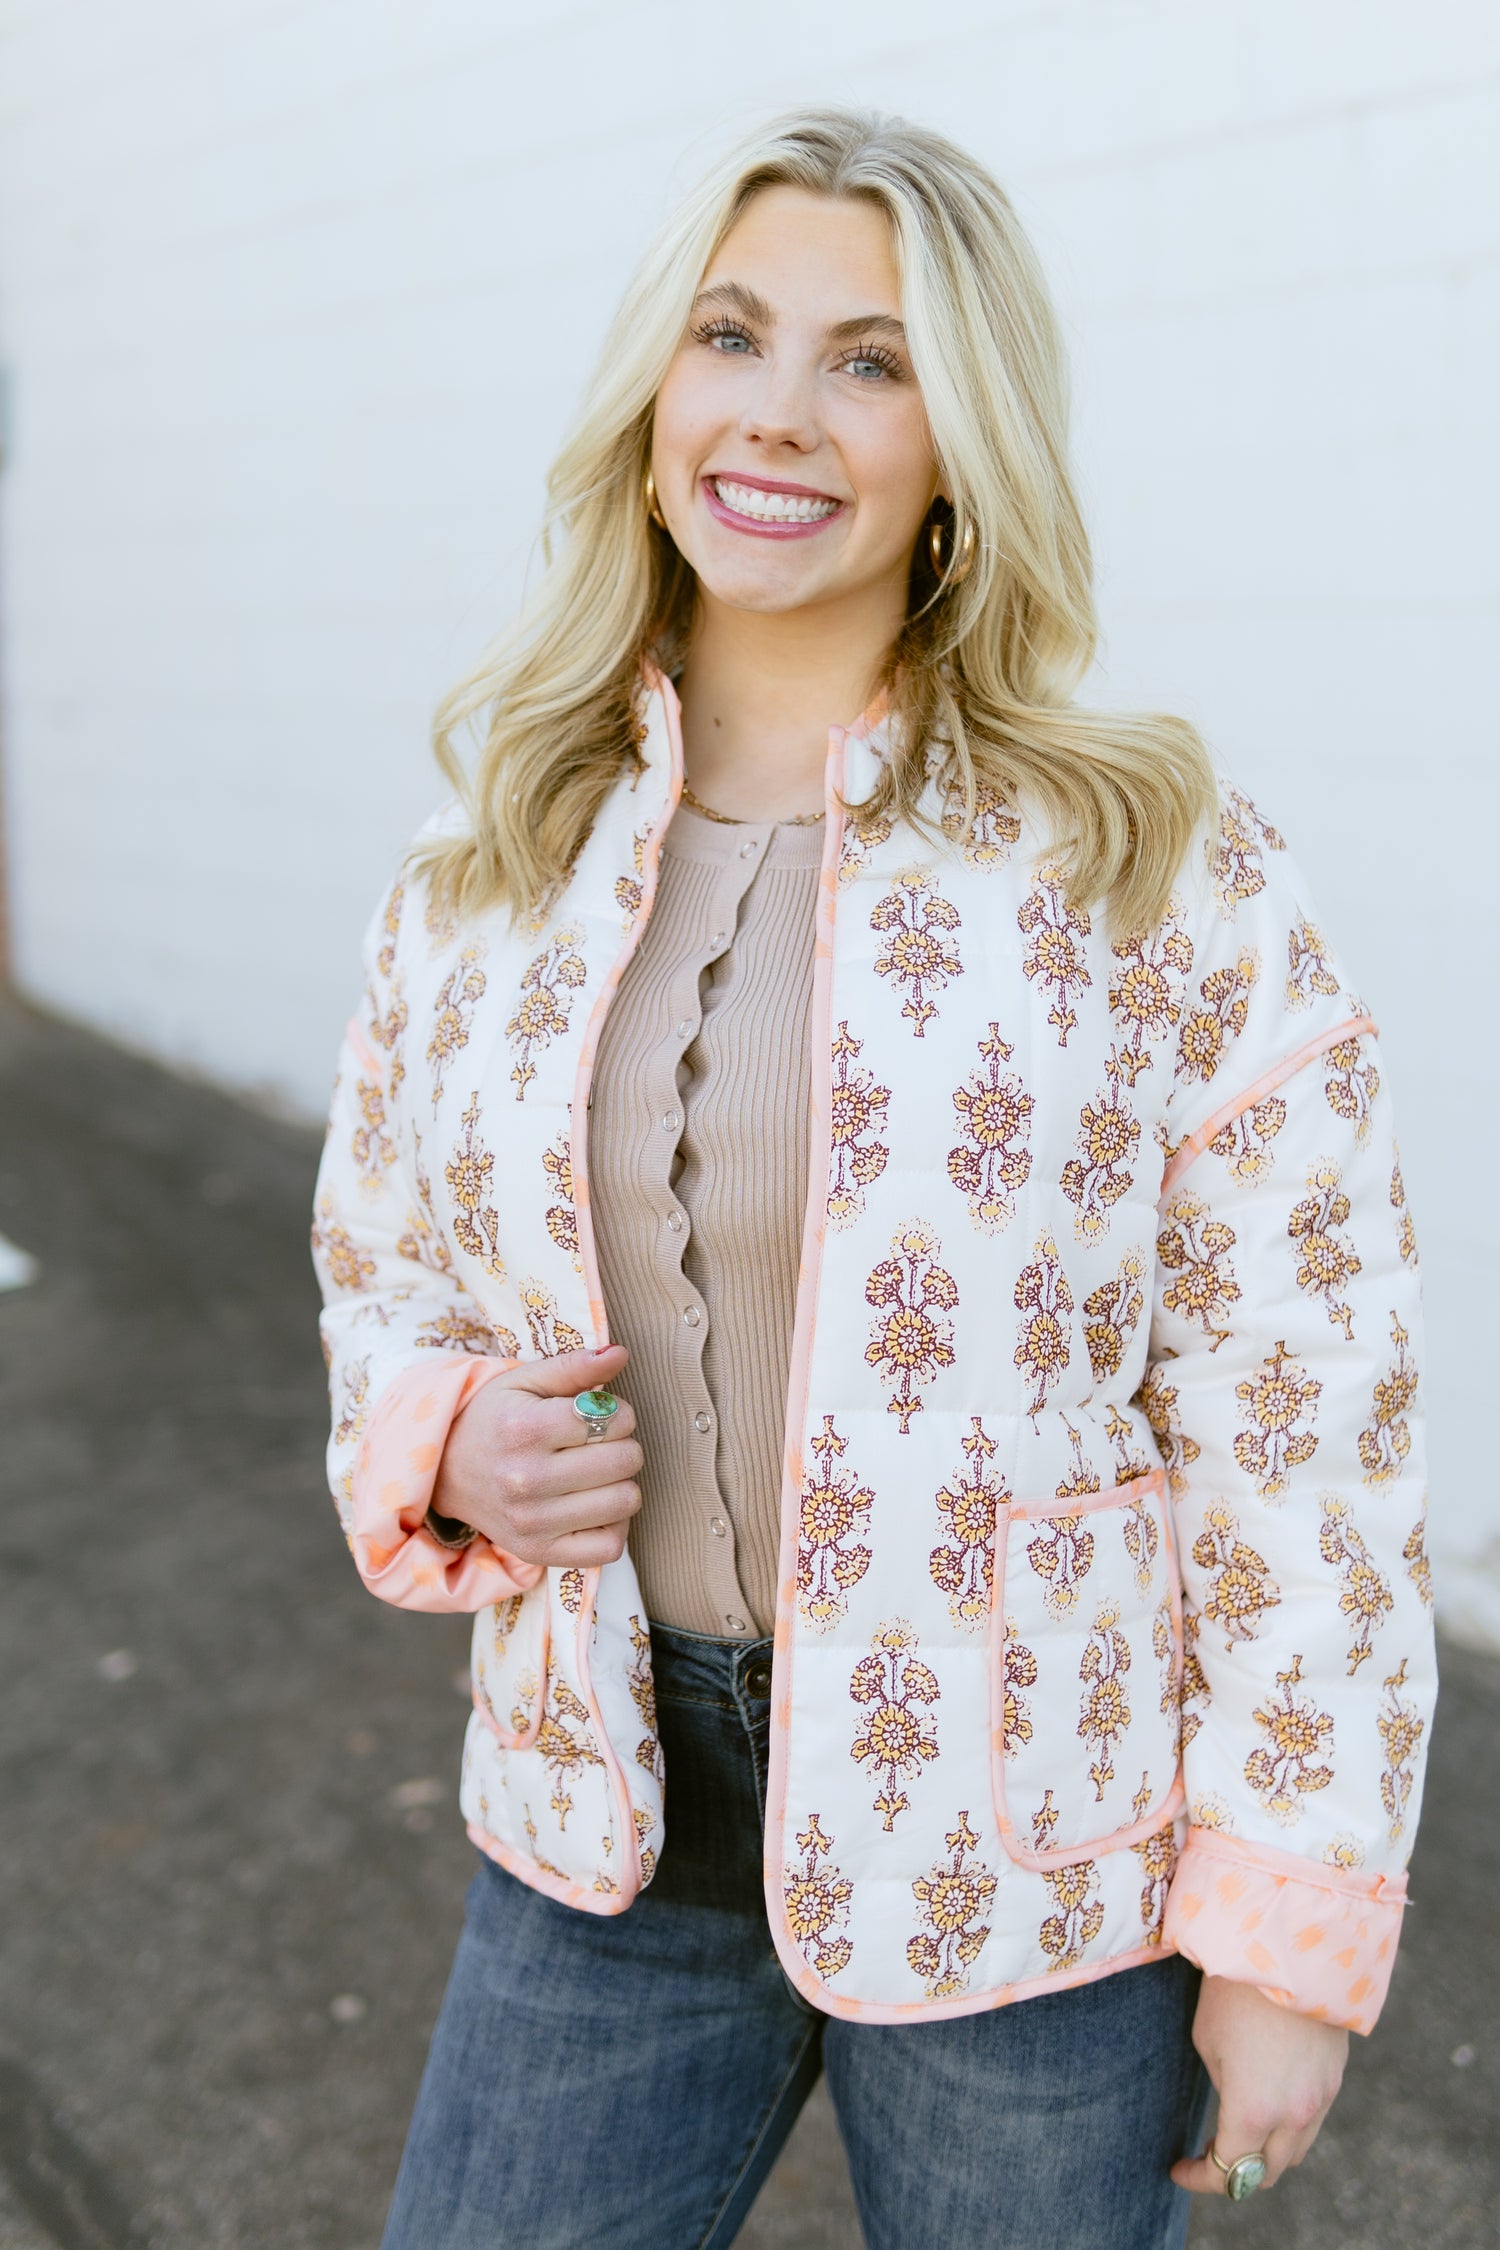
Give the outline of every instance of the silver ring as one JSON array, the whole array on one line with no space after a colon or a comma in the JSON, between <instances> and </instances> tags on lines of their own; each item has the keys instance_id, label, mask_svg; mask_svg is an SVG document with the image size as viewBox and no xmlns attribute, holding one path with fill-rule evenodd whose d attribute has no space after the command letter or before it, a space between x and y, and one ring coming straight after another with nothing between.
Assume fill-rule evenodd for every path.
<instances>
[{"instance_id":1,"label":"silver ring","mask_svg":"<svg viewBox=\"0 0 1500 2250\"><path fill-rule=\"evenodd\" d=\"M614 1394L601 1386L585 1390L575 1395L572 1402L575 1415L586 1424L585 1443L594 1443L607 1436L610 1426L620 1407L621 1401Z\"/></svg>"},{"instance_id":2,"label":"silver ring","mask_svg":"<svg viewBox=\"0 0 1500 2250\"><path fill-rule=\"evenodd\" d=\"M1268 2168L1264 2152L1250 2152L1240 2157L1232 2164L1226 2165L1217 2153L1216 2145L1211 2142L1207 2153L1217 2167L1225 2176L1225 2191L1230 2200L1244 2200L1261 2188L1264 2183Z\"/></svg>"}]
</instances>

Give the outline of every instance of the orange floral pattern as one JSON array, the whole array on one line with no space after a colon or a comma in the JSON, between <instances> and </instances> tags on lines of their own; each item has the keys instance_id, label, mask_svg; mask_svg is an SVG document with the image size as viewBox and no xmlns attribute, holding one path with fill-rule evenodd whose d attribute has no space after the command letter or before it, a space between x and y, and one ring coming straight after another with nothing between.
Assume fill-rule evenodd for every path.
<instances>
[{"instance_id":1,"label":"orange floral pattern","mask_svg":"<svg viewBox=\"0 0 1500 2250\"><path fill-rule=\"evenodd\" d=\"M923 1037L928 1023L938 1011L932 991L941 991L964 970L961 957L949 934L961 927L959 911L937 888L930 870L913 868L895 876L893 889L873 909L869 926L887 937L874 963L875 972L906 992L901 1014L913 1024L915 1037Z\"/></svg>"},{"instance_id":2,"label":"orange floral pattern","mask_svg":"<svg viewBox=\"0 0 1500 2250\"><path fill-rule=\"evenodd\" d=\"M1067 1618L1077 1606L1081 1593L1081 1584L1092 1566L1095 1548L1094 1536L1081 1515L1073 1514L1041 1519L1037 1530L1025 1548L1031 1570L1043 1581L1043 1604L1049 1616L1060 1621Z\"/></svg>"},{"instance_id":3,"label":"orange floral pattern","mask_svg":"<svg viewBox=\"0 0 1500 2250\"><path fill-rule=\"evenodd\" d=\"M1199 982L1201 1005L1183 1015L1178 1041L1176 1076L1186 1083L1210 1083L1230 1047L1244 1032L1248 1019L1250 998L1259 976L1259 957L1253 949L1242 949L1236 962L1214 969Z\"/></svg>"},{"instance_id":4,"label":"orange floral pattern","mask_svg":"<svg viewBox=\"0 0 1500 2250\"><path fill-rule=\"evenodd\" d=\"M1334 1492L1320 1495L1322 1522L1318 1545L1323 1561L1341 1572L1339 1610L1347 1622L1351 1637L1347 1655L1348 1673L1352 1676L1372 1652L1372 1637L1394 1605L1389 1579L1380 1571L1353 1520L1350 1502Z\"/></svg>"},{"instance_id":5,"label":"orange floral pattern","mask_svg":"<svg viewBox=\"0 0 1500 2250\"><path fill-rule=\"evenodd\" d=\"M1374 1057L1373 1043L1363 1034L1341 1041L1329 1048L1323 1059L1325 1071L1325 1097L1332 1114L1352 1125L1357 1144L1364 1147L1370 1139L1373 1103L1382 1083Z\"/></svg>"},{"instance_id":6,"label":"orange floral pattern","mask_svg":"<svg viewBox=\"0 0 1500 2250\"><path fill-rule=\"evenodd\" d=\"M1252 1752L1244 1765L1245 1778L1271 1818L1286 1827L1299 1820L1304 1795L1325 1789L1335 1776L1332 1764L1325 1762L1333 1750L1333 1718L1319 1708L1315 1697L1298 1696L1303 1657L1297 1654L1287 1669L1276 1672L1279 1693L1266 1699L1252 1714L1268 1740Z\"/></svg>"},{"instance_id":7,"label":"orange floral pattern","mask_svg":"<svg viewBox=\"0 0 1500 2250\"><path fill-rule=\"evenodd\" d=\"M1013 1620L1007 1619L1005 1628L1002 1712L1003 1756L1013 1758L1033 1737L1030 1709L1022 1691L1035 1687L1039 1675L1035 1653L1018 1639Z\"/></svg>"},{"instance_id":8,"label":"orange floral pattern","mask_svg":"<svg viewBox=\"0 0 1500 2250\"><path fill-rule=\"evenodd\" d=\"M1384 1763L1380 1781L1380 1799L1388 1820L1390 1840L1395 1841L1403 1834L1416 1780L1416 1764L1425 1723L1413 1701L1401 1693L1406 1684L1407 1660L1403 1659L1395 1672L1383 1681L1384 1696L1377 1720L1377 1730L1383 1750Z\"/></svg>"},{"instance_id":9,"label":"orange floral pattern","mask_svg":"<svg viewBox=\"0 0 1500 2250\"><path fill-rule=\"evenodd\" d=\"M1339 992L1339 981L1331 964L1327 942L1320 929L1305 918L1299 916L1288 934L1288 974L1285 990L1286 1005L1293 1010L1303 1010L1310 1006L1315 995L1332 996Z\"/></svg>"},{"instance_id":10,"label":"orange floral pattern","mask_svg":"<svg viewBox=\"0 0 1500 2250\"><path fill-rule=\"evenodd\" d=\"M355 1242L344 1227L334 1221L330 1198L320 1198L311 1232L312 1249L330 1285L338 1291L362 1293L370 1287L378 1270L366 1247Z\"/></svg>"},{"instance_id":11,"label":"orange floral pattern","mask_svg":"<svg viewBox=\"0 0 1500 2250\"><path fill-rule=\"evenodd\" d=\"M1174 1821L1169 1818L1162 1826L1129 1847L1140 1862L1144 1880L1140 1898L1140 1915L1146 1946L1160 1945L1167 1896L1180 1854ZM1144 1818L1150 1804L1149 1777L1143 1774L1142 1786L1133 1802L1133 1812L1137 1820Z\"/></svg>"},{"instance_id":12,"label":"orange floral pattern","mask_svg":"<svg viewBox=\"0 0 1500 2250\"><path fill-rule=\"evenodd\" d=\"M1406 1573L1416 1590L1424 1606L1430 1609L1434 1601L1430 1565L1425 1549L1426 1503L1424 1499L1422 1512L1402 1547L1402 1558Z\"/></svg>"},{"instance_id":13,"label":"orange floral pattern","mask_svg":"<svg viewBox=\"0 0 1500 2250\"><path fill-rule=\"evenodd\" d=\"M1343 1230L1352 1210L1338 1166L1325 1163L1312 1166L1306 1177L1311 1194L1292 1208L1287 1230L1300 1260L1296 1272L1297 1285L1305 1294L1323 1302L1330 1322L1341 1329L1347 1341L1353 1337L1353 1310L1342 1295L1352 1278L1362 1270L1362 1262Z\"/></svg>"},{"instance_id":14,"label":"orange floral pattern","mask_svg":"<svg viewBox=\"0 0 1500 2250\"><path fill-rule=\"evenodd\" d=\"M360 1188L365 1195L378 1196L383 1190L383 1172L396 1161L397 1149L388 1131L385 1099L379 1079L361 1077L356 1080L355 1094L360 1120L351 1138L351 1152Z\"/></svg>"},{"instance_id":15,"label":"orange floral pattern","mask_svg":"<svg viewBox=\"0 0 1500 2250\"><path fill-rule=\"evenodd\" d=\"M424 1322L417 1331L416 1340L419 1347L442 1350L460 1350L479 1356L497 1355L512 1358L520 1357L519 1343L511 1330L494 1327L476 1308L472 1311L448 1308Z\"/></svg>"},{"instance_id":16,"label":"orange floral pattern","mask_svg":"<svg viewBox=\"0 0 1500 2250\"><path fill-rule=\"evenodd\" d=\"M1241 1111L1213 1137L1208 1146L1225 1161L1231 1177L1248 1186L1259 1186L1270 1175L1276 1158L1271 1145L1283 1129L1288 1115L1286 1102L1274 1093Z\"/></svg>"},{"instance_id":17,"label":"orange floral pattern","mask_svg":"<svg viewBox=\"0 0 1500 2250\"><path fill-rule=\"evenodd\" d=\"M1179 1416L1180 1393L1166 1378L1163 1362L1149 1368L1137 1396L1137 1402L1145 1413L1167 1472L1169 1486L1174 1496L1179 1496L1186 1485L1186 1469L1200 1457L1201 1449L1196 1441L1184 1433Z\"/></svg>"},{"instance_id":18,"label":"orange floral pattern","mask_svg":"<svg viewBox=\"0 0 1500 2250\"><path fill-rule=\"evenodd\" d=\"M1207 1596L1200 1613L1221 1630L1227 1646L1256 1640L1267 1615L1280 1604L1281 1594L1264 1557L1242 1537L1238 1518L1222 1500L1211 1505L1204 1513L1203 1529L1192 1546L1193 1561L1207 1574Z\"/></svg>"},{"instance_id":19,"label":"orange floral pattern","mask_svg":"<svg viewBox=\"0 0 1500 2250\"><path fill-rule=\"evenodd\" d=\"M976 1858L979 1840L964 1810L959 1813L956 1827L944 1836L950 1859L934 1861L928 1873L911 1883L921 1929L907 1942L907 1959L914 1973L922 1980L929 2000L947 1999L967 1991L972 1968L990 1933L989 1922L979 1920L990 1908L998 1886L994 1871Z\"/></svg>"},{"instance_id":20,"label":"orange floral pattern","mask_svg":"<svg viewBox=\"0 0 1500 2250\"><path fill-rule=\"evenodd\" d=\"M1000 791L985 781L977 780L975 814L971 823L965 818L962 788L949 785L941 820L942 833L951 841L961 843L963 861L971 867L991 869L1005 865L1022 833L1022 824Z\"/></svg>"},{"instance_id":21,"label":"orange floral pattern","mask_svg":"<svg viewBox=\"0 0 1500 2250\"><path fill-rule=\"evenodd\" d=\"M369 1384L369 1358L349 1361L342 1369L337 1404L338 1418L333 1429L333 1443L338 1446L346 1445L362 1434L367 1421Z\"/></svg>"},{"instance_id":22,"label":"orange floral pattern","mask_svg":"<svg viewBox=\"0 0 1500 2250\"><path fill-rule=\"evenodd\" d=\"M888 1834L911 1801L898 1783L911 1780L939 1756L936 1723L929 1708L940 1699L940 1686L932 1669L916 1657L917 1637L903 1618L883 1623L872 1638L871 1653L857 1662L850 1682L850 1698L861 1707L850 1757L882 1785L873 1803Z\"/></svg>"},{"instance_id":23,"label":"orange floral pattern","mask_svg":"<svg viewBox=\"0 0 1500 2250\"><path fill-rule=\"evenodd\" d=\"M1113 1750L1130 1726L1131 1714L1125 1679L1133 1660L1127 1636L1119 1628L1120 1610L1117 1602L1109 1601L1099 1606L1080 1661L1079 1676L1085 1686L1076 1733L1082 1739L1097 1746L1097 1753L1089 1768L1097 1802L1102 1802L1106 1784L1114 1778Z\"/></svg>"},{"instance_id":24,"label":"orange floral pattern","mask_svg":"<svg viewBox=\"0 0 1500 2250\"><path fill-rule=\"evenodd\" d=\"M452 1233L460 1248L479 1263L496 1281L505 1279L506 1268L499 1249L499 1213L491 1198L495 1159L479 1135L480 1112L477 1090L462 1114L463 1136L445 1167L445 1176L454 1205Z\"/></svg>"},{"instance_id":25,"label":"orange floral pattern","mask_svg":"<svg viewBox=\"0 0 1500 2250\"><path fill-rule=\"evenodd\" d=\"M961 1144L948 1152L948 1175L965 1199L972 1226L990 1236L1002 1232L1014 1216L1016 1195L1030 1177L1032 1162L1029 1139L1034 1104L1017 1074L1001 1068L1014 1053L992 1020L977 1049L984 1060L951 1095Z\"/></svg>"},{"instance_id":26,"label":"orange floral pattern","mask_svg":"<svg viewBox=\"0 0 1500 2250\"><path fill-rule=\"evenodd\" d=\"M1037 1415L1071 1360L1070 1322L1075 1303L1052 1235L1043 1232L1034 1245L1032 1261L1022 1270L1014 1289L1014 1303L1022 1316L1013 1361L1033 1390L1027 1412Z\"/></svg>"},{"instance_id":27,"label":"orange floral pattern","mask_svg":"<svg viewBox=\"0 0 1500 2250\"><path fill-rule=\"evenodd\" d=\"M890 1154L887 1145L875 1136L885 1130L891 1089L878 1083L871 1072L856 1063L865 1043L853 1036L846 1020L840 1022L832 1047L832 1077L830 1107L830 1182L827 1207L828 1223L836 1228L847 1227L864 1214L866 1189L884 1172Z\"/></svg>"},{"instance_id":28,"label":"orange floral pattern","mask_svg":"<svg viewBox=\"0 0 1500 2250\"><path fill-rule=\"evenodd\" d=\"M545 1223L549 1237L569 1258L575 1270L581 1272L582 1267L573 1184L573 1171L570 1138L565 1130L542 1154L541 1161L549 1192L560 1200L546 1209Z\"/></svg>"},{"instance_id":29,"label":"orange floral pattern","mask_svg":"<svg viewBox=\"0 0 1500 2250\"><path fill-rule=\"evenodd\" d=\"M1119 966L1111 975L1107 1000L1118 1034L1117 1058L1126 1085L1133 1088L1141 1074L1154 1066L1154 1046L1177 1028L1181 1020L1185 981L1193 965L1193 947L1174 901L1159 924L1147 935L1117 940L1110 949Z\"/></svg>"},{"instance_id":30,"label":"orange floral pattern","mask_svg":"<svg viewBox=\"0 0 1500 2250\"><path fill-rule=\"evenodd\" d=\"M835 1840L825 1835L815 1812L795 1838L802 1861L788 1863L783 1870L783 1891L789 1931L819 1977L827 1982L848 1966L853 1954L853 1942L844 1934L853 1895L853 1886L831 1859Z\"/></svg>"},{"instance_id":31,"label":"orange floral pattern","mask_svg":"<svg viewBox=\"0 0 1500 2250\"><path fill-rule=\"evenodd\" d=\"M1092 983L1085 943L1093 928L1087 912L1074 912L1066 902L1067 872L1055 864L1038 869L1036 885L1018 912L1018 927L1030 940L1021 965L1027 980L1050 999L1048 1021L1058 1033L1058 1044L1062 1048L1078 1022L1074 1002Z\"/></svg>"},{"instance_id":32,"label":"orange floral pattern","mask_svg":"<svg viewBox=\"0 0 1500 2250\"><path fill-rule=\"evenodd\" d=\"M1091 1859L1080 1859L1043 1873L1052 1908L1039 1929L1039 1945L1048 1958L1049 1973L1068 1971L1081 1963L1087 1946L1099 1935L1104 1923L1104 1906L1098 1897L1099 1877L1097 1863ZM1051 1836L1059 1817L1049 1788L1042 1805L1033 1816L1033 1847L1038 1853L1051 1848Z\"/></svg>"},{"instance_id":33,"label":"orange floral pattern","mask_svg":"<svg viewBox=\"0 0 1500 2250\"><path fill-rule=\"evenodd\" d=\"M1264 1500L1277 1500L1286 1492L1292 1470L1310 1461L1320 1442L1312 1429L1323 1384L1287 1352L1284 1341L1279 1341L1254 1375L1235 1386L1244 1426L1234 1442L1234 1456Z\"/></svg>"},{"instance_id":34,"label":"orange floral pattern","mask_svg":"<svg viewBox=\"0 0 1500 2250\"><path fill-rule=\"evenodd\" d=\"M797 1580L799 1612L815 1630L825 1631L844 1617L850 1589L864 1577L872 1556L864 1541L875 1496L873 1489L860 1484L856 1472L839 1466L849 1441L835 1430L833 1415L824 1414L822 1430L809 1441L817 1465L803 1480L800 1505Z\"/></svg>"},{"instance_id":35,"label":"orange floral pattern","mask_svg":"<svg viewBox=\"0 0 1500 2250\"><path fill-rule=\"evenodd\" d=\"M665 1767L658 1734L655 1688L649 1628L639 1614L632 1614L629 1625L632 1659L627 1675L627 1685L643 1731L634 1751L634 1763L662 1783L665 1779ZM650 1876L643 1862L643 1881L650 1881Z\"/></svg>"},{"instance_id":36,"label":"orange floral pattern","mask_svg":"<svg viewBox=\"0 0 1500 2250\"><path fill-rule=\"evenodd\" d=\"M1410 1416L1417 1400L1418 1373L1410 1353L1408 1333L1393 1313L1390 1330L1396 1354L1384 1377L1377 1379L1373 1389L1371 1420L1358 1437L1358 1452L1366 1484L1377 1488L1400 1476L1411 1448Z\"/></svg>"},{"instance_id":37,"label":"orange floral pattern","mask_svg":"<svg viewBox=\"0 0 1500 2250\"><path fill-rule=\"evenodd\" d=\"M1262 819L1246 795L1229 786L1222 791L1219 833L1208 845L1207 862L1219 907L1226 919L1233 919L1240 903L1259 895L1266 886L1262 849L1284 851L1285 843L1279 833Z\"/></svg>"},{"instance_id":38,"label":"orange floral pattern","mask_svg":"<svg viewBox=\"0 0 1500 2250\"><path fill-rule=\"evenodd\" d=\"M574 995L587 979L581 950L584 935L580 926L570 924L555 932L544 949L529 962L522 975L518 1005L504 1027L507 1041L516 1058L511 1075L520 1102L537 1073L534 1057L568 1029Z\"/></svg>"},{"instance_id":39,"label":"orange floral pattern","mask_svg":"<svg viewBox=\"0 0 1500 2250\"><path fill-rule=\"evenodd\" d=\"M551 1806L561 1833L574 1803L566 1784L589 1767L603 1767L604 1761L590 1727L588 1707L566 1681L554 1677L548 1682L542 1719L534 1743L554 1782ZM512 1717L517 1732L521 1732L531 1716L524 1704Z\"/></svg>"},{"instance_id":40,"label":"orange floral pattern","mask_svg":"<svg viewBox=\"0 0 1500 2250\"><path fill-rule=\"evenodd\" d=\"M853 881L863 870L872 853L889 840L894 832L894 822L883 816L861 822L857 816L846 822L836 879L841 887Z\"/></svg>"},{"instance_id":41,"label":"orange floral pattern","mask_svg":"<svg viewBox=\"0 0 1500 2250\"><path fill-rule=\"evenodd\" d=\"M1092 1291L1084 1301L1084 1334L1095 1384L1104 1384L1121 1372L1128 1346L1144 1307L1143 1279L1144 1262L1139 1252L1127 1251L1114 1278Z\"/></svg>"},{"instance_id":42,"label":"orange floral pattern","mask_svg":"<svg viewBox=\"0 0 1500 2250\"><path fill-rule=\"evenodd\" d=\"M1131 1563L1138 1593L1144 1596L1149 1592L1154 1575L1159 1545L1159 1531L1150 1503L1150 1494L1135 1496L1119 1516L1124 1546Z\"/></svg>"},{"instance_id":43,"label":"orange floral pattern","mask_svg":"<svg viewBox=\"0 0 1500 2250\"><path fill-rule=\"evenodd\" d=\"M530 1336L532 1349L538 1356L548 1357L583 1348L584 1338L577 1329L559 1317L555 1295L536 1279L529 1278L521 1282L519 1292Z\"/></svg>"},{"instance_id":44,"label":"orange floral pattern","mask_svg":"<svg viewBox=\"0 0 1500 2250\"><path fill-rule=\"evenodd\" d=\"M897 1229L891 1240L892 1256L880 1262L866 1281L866 1301L881 1313L872 1327L864 1358L894 1390L887 1409L899 1417L901 1435L909 1434L911 1418L925 1407L919 1386L954 1364L953 1323L947 1316L960 1300L954 1277L936 1262L942 1246L936 1231L918 1220Z\"/></svg>"},{"instance_id":45,"label":"orange floral pattern","mask_svg":"<svg viewBox=\"0 0 1500 2250\"><path fill-rule=\"evenodd\" d=\"M1399 1159L1393 1165L1389 1195L1391 1205L1398 1215L1398 1248L1403 1263L1414 1270L1419 1264L1414 1224L1407 1201Z\"/></svg>"},{"instance_id":46,"label":"orange floral pattern","mask_svg":"<svg viewBox=\"0 0 1500 2250\"><path fill-rule=\"evenodd\" d=\"M1235 1231L1225 1222L1214 1218L1207 1203L1184 1188L1166 1205L1156 1247L1159 1263L1173 1278L1161 1296L1164 1308L1202 1329L1214 1352L1233 1332L1222 1324L1242 1295L1230 1255L1236 1241Z\"/></svg>"},{"instance_id":47,"label":"orange floral pattern","mask_svg":"<svg viewBox=\"0 0 1500 2250\"><path fill-rule=\"evenodd\" d=\"M941 1541L929 1554L929 1572L934 1584L946 1595L951 1618L962 1630L982 1630L988 1619L991 1600L997 1513L1012 1497L1002 1472L991 1467L998 1445L983 1429L981 1417L973 1416L969 1433L961 1440L966 1462L935 1495Z\"/></svg>"},{"instance_id":48,"label":"orange floral pattern","mask_svg":"<svg viewBox=\"0 0 1500 2250\"><path fill-rule=\"evenodd\" d=\"M1078 1153L1062 1166L1061 1185L1064 1193L1077 1208L1074 1231L1081 1240L1093 1240L1107 1231L1113 1206L1130 1190L1142 1130L1128 1103L1117 1053L1112 1049L1106 1063L1106 1082L1082 1108L1076 1144Z\"/></svg>"},{"instance_id":49,"label":"orange floral pattern","mask_svg":"<svg viewBox=\"0 0 1500 2250\"><path fill-rule=\"evenodd\" d=\"M436 1115L452 1059L468 1045L475 1008L488 987L482 964L487 950L482 940L474 940L464 946L441 988L436 1001L433 1026L425 1056L431 1068L431 1104Z\"/></svg>"}]
</instances>

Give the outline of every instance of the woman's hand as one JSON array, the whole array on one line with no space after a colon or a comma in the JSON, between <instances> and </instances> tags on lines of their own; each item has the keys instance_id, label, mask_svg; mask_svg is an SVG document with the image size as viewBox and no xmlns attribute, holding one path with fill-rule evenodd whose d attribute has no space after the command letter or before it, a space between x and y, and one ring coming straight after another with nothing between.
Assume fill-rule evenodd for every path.
<instances>
[{"instance_id":1,"label":"woman's hand","mask_svg":"<svg viewBox=\"0 0 1500 2250\"><path fill-rule=\"evenodd\" d=\"M642 1499L635 1478L644 1460L629 1403L622 1400L605 1439L591 1441L571 1402L576 1393L618 1377L628 1355L624 1346L612 1345L599 1352L580 1350L523 1363L489 1380L474 1395L450 1427L432 1496L434 1512L470 1523L504 1553L543 1567L590 1567L618 1559L625 1549L629 1524Z\"/></svg>"},{"instance_id":2,"label":"woman's hand","mask_svg":"<svg viewBox=\"0 0 1500 2250\"><path fill-rule=\"evenodd\" d=\"M1265 2154L1267 2188L1307 2154L1339 2089L1347 2057L1348 2032L1292 2012L1265 1998L1255 1987L1216 1976L1204 1976L1193 2028L1194 2043L1220 2099L1213 2145L1225 2166L1251 2151ZM1195 2192L1225 2194L1225 2175L1206 2154L1174 2164L1171 2176L1178 2185Z\"/></svg>"}]
</instances>

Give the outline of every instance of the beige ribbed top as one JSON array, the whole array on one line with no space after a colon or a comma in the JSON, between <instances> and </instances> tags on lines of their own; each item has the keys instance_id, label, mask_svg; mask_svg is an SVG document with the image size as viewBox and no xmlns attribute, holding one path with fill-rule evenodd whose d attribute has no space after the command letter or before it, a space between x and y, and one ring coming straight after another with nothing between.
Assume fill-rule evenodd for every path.
<instances>
[{"instance_id":1,"label":"beige ribbed top","mask_svg":"<svg viewBox=\"0 0 1500 2250\"><path fill-rule=\"evenodd\" d=\"M645 1463L630 1549L651 1619L722 1638L768 1634L774 1624L784 1421L808 1165L809 1041L816 901L825 824L717 823L680 804L666 830L654 907L606 1016L593 1077L589 1143L590 1198L602 1290L614 1340L631 1352L616 1390L633 1405Z\"/></svg>"}]
</instances>

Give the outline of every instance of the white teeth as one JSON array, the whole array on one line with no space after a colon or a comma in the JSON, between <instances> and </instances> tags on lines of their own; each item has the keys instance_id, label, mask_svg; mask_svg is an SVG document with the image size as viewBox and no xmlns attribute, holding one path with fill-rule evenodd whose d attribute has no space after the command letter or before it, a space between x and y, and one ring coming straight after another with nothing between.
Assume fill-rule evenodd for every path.
<instances>
[{"instance_id":1,"label":"white teeth","mask_svg":"<svg viewBox=\"0 0 1500 2250\"><path fill-rule=\"evenodd\" d=\"M836 511L840 504L836 501L768 492L716 478L713 486L721 502L736 513L759 520L771 522L808 522L821 520Z\"/></svg>"}]
</instances>

